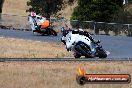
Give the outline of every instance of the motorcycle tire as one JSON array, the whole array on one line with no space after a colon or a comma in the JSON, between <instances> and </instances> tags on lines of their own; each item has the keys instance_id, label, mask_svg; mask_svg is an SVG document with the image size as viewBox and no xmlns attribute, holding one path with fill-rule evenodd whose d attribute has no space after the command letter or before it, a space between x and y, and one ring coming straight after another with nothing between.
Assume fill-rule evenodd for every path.
<instances>
[{"instance_id":1,"label":"motorcycle tire","mask_svg":"<svg viewBox=\"0 0 132 88\"><path fill-rule=\"evenodd\" d=\"M75 47L75 50L81 54L83 56L92 58L90 57L93 57L89 55L91 55L90 50L91 52L89 45L88 47L85 43L81 42L78 42Z\"/></svg>"},{"instance_id":2,"label":"motorcycle tire","mask_svg":"<svg viewBox=\"0 0 132 88\"><path fill-rule=\"evenodd\" d=\"M93 56L89 55L90 56L85 56L85 58L95 58Z\"/></svg>"},{"instance_id":3,"label":"motorcycle tire","mask_svg":"<svg viewBox=\"0 0 132 88\"><path fill-rule=\"evenodd\" d=\"M104 49L102 49L102 48L98 50L98 57L101 58L106 58L107 56L107 55Z\"/></svg>"},{"instance_id":4,"label":"motorcycle tire","mask_svg":"<svg viewBox=\"0 0 132 88\"><path fill-rule=\"evenodd\" d=\"M76 58L80 58L81 56L81 55L76 53L74 56Z\"/></svg>"}]
</instances>

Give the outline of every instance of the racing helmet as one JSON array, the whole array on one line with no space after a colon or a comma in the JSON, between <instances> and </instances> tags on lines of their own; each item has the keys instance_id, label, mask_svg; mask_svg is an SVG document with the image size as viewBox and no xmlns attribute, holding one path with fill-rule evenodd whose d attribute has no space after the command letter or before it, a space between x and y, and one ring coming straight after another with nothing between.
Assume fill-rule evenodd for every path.
<instances>
[{"instance_id":1,"label":"racing helmet","mask_svg":"<svg viewBox=\"0 0 132 88\"><path fill-rule=\"evenodd\" d=\"M31 15L32 17L36 17L36 13L33 11L32 10Z\"/></svg>"}]
</instances>

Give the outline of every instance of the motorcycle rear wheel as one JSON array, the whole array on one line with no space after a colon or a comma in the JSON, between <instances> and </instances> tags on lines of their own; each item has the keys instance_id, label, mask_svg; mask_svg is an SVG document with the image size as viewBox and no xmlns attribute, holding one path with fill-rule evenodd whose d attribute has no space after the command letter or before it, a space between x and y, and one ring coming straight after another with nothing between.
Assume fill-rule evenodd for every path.
<instances>
[{"instance_id":1,"label":"motorcycle rear wheel","mask_svg":"<svg viewBox=\"0 0 132 88\"><path fill-rule=\"evenodd\" d=\"M75 53L74 56L76 58L80 58L82 56L77 53Z\"/></svg>"},{"instance_id":2,"label":"motorcycle rear wheel","mask_svg":"<svg viewBox=\"0 0 132 88\"><path fill-rule=\"evenodd\" d=\"M86 57L87 58L92 58L91 53L90 47L86 45L86 44L82 42L78 42L75 47L75 50L81 54L81 55Z\"/></svg>"}]
</instances>

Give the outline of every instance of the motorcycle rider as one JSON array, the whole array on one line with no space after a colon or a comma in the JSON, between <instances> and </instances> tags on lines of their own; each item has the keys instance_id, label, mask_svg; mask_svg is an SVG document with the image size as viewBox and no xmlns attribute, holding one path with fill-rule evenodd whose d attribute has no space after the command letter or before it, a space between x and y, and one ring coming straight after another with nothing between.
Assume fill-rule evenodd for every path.
<instances>
[{"instance_id":1,"label":"motorcycle rider","mask_svg":"<svg viewBox=\"0 0 132 88\"><path fill-rule=\"evenodd\" d=\"M94 39L93 38L89 32L85 31L82 31L84 30L80 28L79 24L77 24L77 30L71 30L71 28L70 28L65 24L62 28L62 35L65 37L62 37L61 41L65 44L66 44L65 39L65 38L68 33L68 31L72 31L74 33L78 33L79 35L83 35L89 38L92 42L98 44L96 43L100 43L101 42ZM65 26L65 27L64 28L64 26Z\"/></svg>"},{"instance_id":2,"label":"motorcycle rider","mask_svg":"<svg viewBox=\"0 0 132 88\"><path fill-rule=\"evenodd\" d=\"M80 24L79 26L80 22L78 22L76 26L77 26L78 31L80 35L83 35L89 38L92 42L98 44L96 43L100 43L99 39L98 41L93 38L89 32L85 31L81 28L80 29Z\"/></svg>"},{"instance_id":3,"label":"motorcycle rider","mask_svg":"<svg viewBox=\"0 0 132 88\"><path fill-rule=\"evenodd\" d=\"M107 55L104 50L103 50L101 45L97 44L101 42L100 41L96 41L91 35L89 32L85 31L83 31L77 24L77 30L69 30L69 29L65 24L63 27L62 25L61 31L63 36L62 36L61 40L66 46L67 51L73 51L74 53L74 57L76 58L80 58L82 56L88 57L92 57L93 59L93 57L106 58L107 56ZM91 41L89 41L90 38ZM88 45L89 47L86 46ZM74 35L75 33L75 37ZM88 37L89 39L87 39Z\"/></svg>"},{"instance_id":4,"label":"motorcycle rider","mask_svg":"<svg viewBox=\"0 0 132 88\"><path fill-rule=\"evenodd\" d=\"M34 31L39 31L41 27L41 23L44 23L46 19L45 17L40 16L35 13L37 12L32 11L31 13L31 17L32 17L34 21L35 29Z\"/></svg>"}]
</instances>

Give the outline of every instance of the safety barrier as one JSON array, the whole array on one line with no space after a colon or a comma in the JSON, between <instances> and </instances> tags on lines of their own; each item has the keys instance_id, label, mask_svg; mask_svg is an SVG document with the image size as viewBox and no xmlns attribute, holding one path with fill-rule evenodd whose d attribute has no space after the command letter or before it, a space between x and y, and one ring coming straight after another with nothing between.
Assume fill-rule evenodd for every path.
<instances>
[{"instance_id":1,"label":"safety barrier","mask_svg":"<svg viewBox=\"0 0 132 88\"><path fill-rule=\"evenodd\" d=\"M84 29L88 29L90 31L94 34L99 34L114 35L121 35L128 36L132 36L132 24L127 24L113 23L100 22L90 21L84 21L80 22L77 20L72 20L71 23L74 29L75 28L78 26L77 24L79 24L80 27Z\"/></svg>"}]
</instances>

